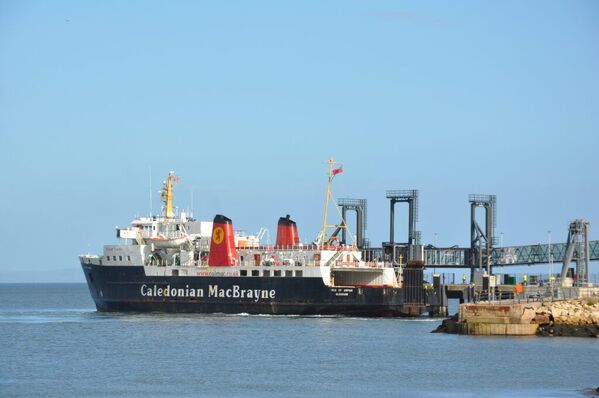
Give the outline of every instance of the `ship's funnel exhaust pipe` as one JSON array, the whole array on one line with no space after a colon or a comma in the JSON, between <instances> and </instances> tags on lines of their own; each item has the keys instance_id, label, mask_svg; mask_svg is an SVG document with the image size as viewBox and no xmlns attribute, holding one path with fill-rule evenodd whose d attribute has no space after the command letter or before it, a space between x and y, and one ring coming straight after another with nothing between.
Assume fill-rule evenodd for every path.
<instances>
[{"instance_id":1,"label":"ship's funnel exhaust pipe","mask_svg":"<svg viewBox=\"0 0 599 398\"><path fill-rule=\"evenodd\" d=\"M210 266L232 266L237 265L237 254L235 246L233 225L231 219L219 214L214 217L208 264Z\"/></svg>"},{"instance_id":2,"label":"ship's funnel exhaust pipe","mask_svg":"<svg viewBox=\"0 0 599 398\"><path fill-rule=\"evenodd\" d=\"M286 217L281 217L278 222L276 244L278 246L294 246L299 244L299 237L296 222L290 219L290 215L286 215Z\"/></svg>"}]
</instances>

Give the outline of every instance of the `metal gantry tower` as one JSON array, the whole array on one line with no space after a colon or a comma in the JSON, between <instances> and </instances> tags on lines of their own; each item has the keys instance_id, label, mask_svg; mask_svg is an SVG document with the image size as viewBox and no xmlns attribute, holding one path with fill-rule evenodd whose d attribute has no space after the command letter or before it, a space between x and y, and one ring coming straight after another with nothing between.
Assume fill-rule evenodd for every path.
<instances>
[{"instance_id":1,"label":"metal gantry tower","mask_svg":"<svg viewBox=\"0 0 599 398\"><path fill-rule=\"evenodd\" d=\"M390 259L395 266L409 262L411 260L422 260L422 252L417 246L420 241L420 236L419 231L416 231L416 223L418 219L418 190L392 190L386 192L386 196L390 201L390 241L383 244L386 256ZM395 204L400 203L408 203L408 235L407 242L399 243L395 243Z\"/></svg>"},{"instance_id":2,"label":"metal gantry tower","mask_svg":"<svg viewBox=\"0 0 599 398\"><path fill-rule=\"evenodd\" d=\"M341 231L342 238L340 243L347 244L347 211L356 211L356 244L358 248L363 249L365 246L365 232L367 228L367 199L351 199L345 198L343 199L338 199L337 204L341 208L342 224L344 227Z\"/></svg>"},{"instance_id":3,"label":"metal gantry tower","mask_svg":"<svg viewBox=\"0 0 599 398\"><path fill-rule=\"evenodd\" d=\"M572 260L576 260L576 277L573 282L577 286L585 286L589 281L590 251L589 243L590 223L581 219L576 219L570 224L561 274L562 287L564 286L567 275L568 267Z\"/></svg>"},{"instance_id":4,"label":"metal gantry tower","mask_svg":"<svg viewBox=\"0 0 599 398\"><path fill-rule=\"evenodd\" d=\"M470 194L469 197L469 202L471 206L471 245L470 250L471 278L474 278L474 270L477 266L480 271L485 266L488 274L491 275L491 253L494 241L494 230L496 226L496 195L490 195ZM481 207L485 209L485 230L482 229L476 219L476 208Z\"/></svg>"},{"instance_id":5,"label":"metal gantry tower","mask_svg":"<svg viewBox=\"0 0 599 398\"><path fill-rule=\"evenodd\" d=\"M386 198L390 199L390 238L389 243L394 244L394 239L395 227L394 222L395 204L399 202L408 203L409 208L408 221L408 244L414 244L416 240L416 223L418 220L418 190L392 190L386 192Z\"/></svg>"}]
</instances>

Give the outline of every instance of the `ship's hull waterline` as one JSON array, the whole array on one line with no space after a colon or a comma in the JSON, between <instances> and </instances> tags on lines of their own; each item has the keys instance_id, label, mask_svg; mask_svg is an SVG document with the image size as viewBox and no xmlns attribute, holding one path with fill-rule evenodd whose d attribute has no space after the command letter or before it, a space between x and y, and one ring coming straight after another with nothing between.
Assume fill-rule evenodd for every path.
<instances>
[{"instance_id":1,"label":"ship's hull waterline","mask_svg":"<svg viewBox=\"0 0 599 398\"><path fill-rule=\"evenodd\" d=\"M330 315L380 317L402 317L420 315L426 309L404 303L404 290L400 288L356 286L336 287L327 287L321 278L296 278L208 276L146 276L142 266L111 266L87 264L81 263L91 295L99 312L141 312L255 314L278 315Z\"/></svg>"}]
</instances>

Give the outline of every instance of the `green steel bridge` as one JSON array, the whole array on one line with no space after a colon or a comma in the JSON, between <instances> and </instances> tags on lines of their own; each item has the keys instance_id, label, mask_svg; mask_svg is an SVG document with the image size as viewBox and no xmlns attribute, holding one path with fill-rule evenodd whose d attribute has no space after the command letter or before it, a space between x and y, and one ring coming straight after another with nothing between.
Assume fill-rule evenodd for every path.
<instances>
[{"instance_id":1,"label":"green steel bridge","mask_svg":"<svg viewBox=\"0 0 599 398\"><path fill-rule=\"evenodd\" d=\"M528 265L556 263L562 263L565 259L567 243L556 243L554 244L542 244L515 246L499 247L491 248L491 262L493 266L509 266ZM471 248L461 248L457 247L443 248L436 248L428 246L424 248L424 262L427 267L446 268L469 268L472 266L468 261ZM591 261L599 260L599 240L589 241L589 252Z\"/></svg>"},{"instance_id":2,"label":"green steel bridge","mask_svg":"<svg viewBox=\"0 0 599 398\"><path fill-rule=\"evenodd\" d=\"M416 224L418 220L418 190L390 190L385 193L390 204L389 219L389 241L382 243L382 247L372 248L365 237L367 200L363 199L340 199L339 204L342 215L342 223L339 228L343 229L341 244L348 244L345 229L347 225L346 211L356 210L357 245L362 251L365 261L390 261L394 266L408 264L412 261L423 262L426 268L470 268L472 278L476 269L483 270L492 275L492 267L550 264L561 264L561 273L567 273L572 262L576 263L574 273L579 284L588 281L589 262L599 260L599 240L590 241L590 223L583 219L575 219L569 224L567 241L563 243L554 243L498 247L495 231L497 216L497 195L472 194L467 197L470 207L470 248L455 246L442 248L421 244L421 232L416 230ZM407 242L396 242L395 227L395 207L399 204L408 204L407 228ZM485 217L479 220L481 211Z\"/></svg>"}]
</instances>

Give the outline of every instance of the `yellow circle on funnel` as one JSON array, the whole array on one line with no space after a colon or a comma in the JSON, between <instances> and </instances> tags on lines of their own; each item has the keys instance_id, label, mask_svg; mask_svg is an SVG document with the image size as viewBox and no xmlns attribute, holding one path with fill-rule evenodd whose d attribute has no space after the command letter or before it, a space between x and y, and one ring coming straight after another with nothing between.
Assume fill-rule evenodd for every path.
<instances>
[{"instance_id":1,"label":"yellow circle on funnel","mask_svg":"<svg viewBox=\"0 0 599 398\"><path fill-rule=\"evenodd\" d=\"M219 226L214 229L212 236L213 242L216 244L221 244L224 239L224 232L223 228Z\"/></svg>"}]
</instances>

